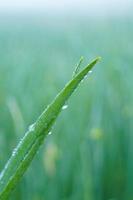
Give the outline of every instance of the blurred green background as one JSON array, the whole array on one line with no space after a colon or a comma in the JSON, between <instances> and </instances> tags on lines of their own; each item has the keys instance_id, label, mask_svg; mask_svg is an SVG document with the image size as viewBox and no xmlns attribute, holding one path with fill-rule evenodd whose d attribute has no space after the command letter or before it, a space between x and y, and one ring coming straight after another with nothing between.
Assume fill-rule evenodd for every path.
<instances>
[{"instance_id":1,"label":"blurred green background","mask_svg":"<svg viewBox=\"0 0 133 200\"><path fill-rule=\"evenodd\" d=\"M12 200L121 200L133 200L133 94L132 90L133 86L133 22L131 18L125 17L92 19L88 17L84 18L67 16L63 18L55 17L46 17L30 15L8 16L1 15L0 22L0 170L1 170L18 142L23 136L29 125L33 123L39 115L44 109L71 78L75 66L82 54L85 58L84 65L94 58L98 55L102 57L101 63L97 65L93 71L73 95L68 103L68 109L64 110L59 117L52 131L53 134L48 136L20 183L12 195Z\"/></svg>"}]
</instances>

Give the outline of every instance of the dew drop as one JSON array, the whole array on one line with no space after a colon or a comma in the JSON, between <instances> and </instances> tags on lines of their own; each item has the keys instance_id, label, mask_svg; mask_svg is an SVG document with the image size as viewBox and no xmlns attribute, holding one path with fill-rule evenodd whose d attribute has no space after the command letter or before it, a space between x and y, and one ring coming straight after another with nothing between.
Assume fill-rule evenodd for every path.
<instances>
[{"instance_id":1,"label":"dew drop","mask_svg":"<svg viewBox=\"0 0 133 200\"><path fill-rule=\"evenodd\" d=\"M51 130L48 134L49 135L53 134L52 133Z\"/></svg>"},{"instance_id":2,"label":"dew drop","mask_svg":"<svg viewBox=\"0 0 133 200\"><path fill-rule=\"evenodd\" d=\"M34 131L35 127L33 126L36 124L31 124L33 125L30 125L28 130L30 131Z\"/></svg>"},{"instance_id":3,"label":"dew drop","mask_svg":"<svg viewBox=\"0 0 133 200\"><path fill-rule=\"evenodd\" d=\"M68 105L64 105L62 108L62 110L63 110L67 109Z\"/></svg>"},{"instance_id":4,"label":"dew drop","mask_svg":"<svg viewBox=\"0 0 133 200\"><path fill-rule=\"evenodd\" d=\"M17 152L17 148L15 148L12 153L12 156L15 156Z\"/></svg>"},{"instance_id":5,"label":"dew drop","mask_svg":"<svg viewBox=\"0 0 133 200\"><path fill-rule=\"evenodd\" d=\"M17 148L18 148L22 145L23 139L23 137L18 144Z\"/></svg>"},{"instance_id":6,"label":"dew drop","mask_svg":"<svg viewBox=\"0 0 133 200\"><path fill-rule=\"evenodd\" d=\"M90 75L92 72L92 70L90 70L89 73Z\"/></svg>"},{"instance_id":7,"label":"dew drop","mask_svg":"<svg viewBox=\"0 0 133 200\"><path fill-rule=\"evenodd\" d=\"M85 75L84 78L85 79L89 76Z\"/></svg>"}]
</instances>

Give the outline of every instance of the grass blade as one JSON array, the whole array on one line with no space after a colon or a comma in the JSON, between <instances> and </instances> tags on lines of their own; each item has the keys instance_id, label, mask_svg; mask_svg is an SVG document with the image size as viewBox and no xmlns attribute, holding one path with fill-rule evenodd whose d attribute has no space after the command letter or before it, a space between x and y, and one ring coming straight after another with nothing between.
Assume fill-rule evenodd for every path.
<instances>
[{"instance_id":1,"label":"grass blade","mask_svg":"<svg viewBox=\"0 0 133 200\"><path fill-rule=\"evenodd\" d=\"M46 136L50 131L59 113L60 113L63 106L70 96L72 94L79 84L93 67L99 60L100 59L99 57L94 60L88 65L79 73L75 75L75 76L64 88L56 97L54 100L46 109L40 116L34 124L30 126L28 130L23 138L19 143L17 147L14 150L4 169L3 170L0 175L0 199L3 200L7 199L9 197L10 193L16 186L19 180L22 176L30 164L39 147L43 142Z\"/></svg>"},{"instance_id":2,"label":"grass blade","mask_svg":"<svg viewBox=\"0 0 133 200\"><path fill-rule=\"evenodd\" d=\"M81 56L79 61L76 66L75 70L74 70L72 78L74 78L79 71L81 65L84 59L83 56Z\"/></svg>"}]
</instances>

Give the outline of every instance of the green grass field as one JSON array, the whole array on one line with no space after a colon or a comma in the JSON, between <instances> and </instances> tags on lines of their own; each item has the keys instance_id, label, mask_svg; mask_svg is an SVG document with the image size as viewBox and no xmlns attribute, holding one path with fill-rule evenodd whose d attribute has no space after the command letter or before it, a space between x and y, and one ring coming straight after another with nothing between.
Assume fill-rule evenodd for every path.
<instances>
[{"instance_id":1,"label":"green grass field","mask_svg":"<svg viewBox=\"0 0 133 200\"><path fill-rule=\"evenodd\" d=\"M82 54L85 59L84 64L98 55L102 56L102 62L97 66L72 97L68 103L68 108L62 112L55 125L52 132L53 134L48 136L22 180L12 195L12 200L121 200L133 200L133 135L133 94L132 90L133 86L133 53L132 39L133 33L133 24L131 19L106 19L102 20L68 18L61 19L57 18L22 17L14 18L2 16L0 20L0 125L0 171L3 168L13 149L23 135L29 125L33 123L42 111L62 88L71 77L76 64Z\"/></svg>"}]
</instances>

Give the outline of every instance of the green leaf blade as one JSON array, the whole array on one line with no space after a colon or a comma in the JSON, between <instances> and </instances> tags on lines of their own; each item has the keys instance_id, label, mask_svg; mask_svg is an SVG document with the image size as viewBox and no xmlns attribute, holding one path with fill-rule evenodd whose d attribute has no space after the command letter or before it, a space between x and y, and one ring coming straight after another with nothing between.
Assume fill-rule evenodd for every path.
<instances>
[{"instance_id":1,"label":"green leaf blade","mask_svg":"<svg viewBox=\"0 0 133 200\"><path fill-rule=\"evenodd\" d=\"M61 111L63 106L77 87L79 84L93 67L100 59L100 57L98 57L94 60L88 65L79 73L75 75L75 76L64 88L57 96L51 104L44 111L34 124L27 132L13 153L0 175L0 199L3 200L7 199L10 193L17 184L19 180L22 176L30 164L34 156L39 148L45 137L51 129L56 119Z\"/></svg>"}]
</instances>

